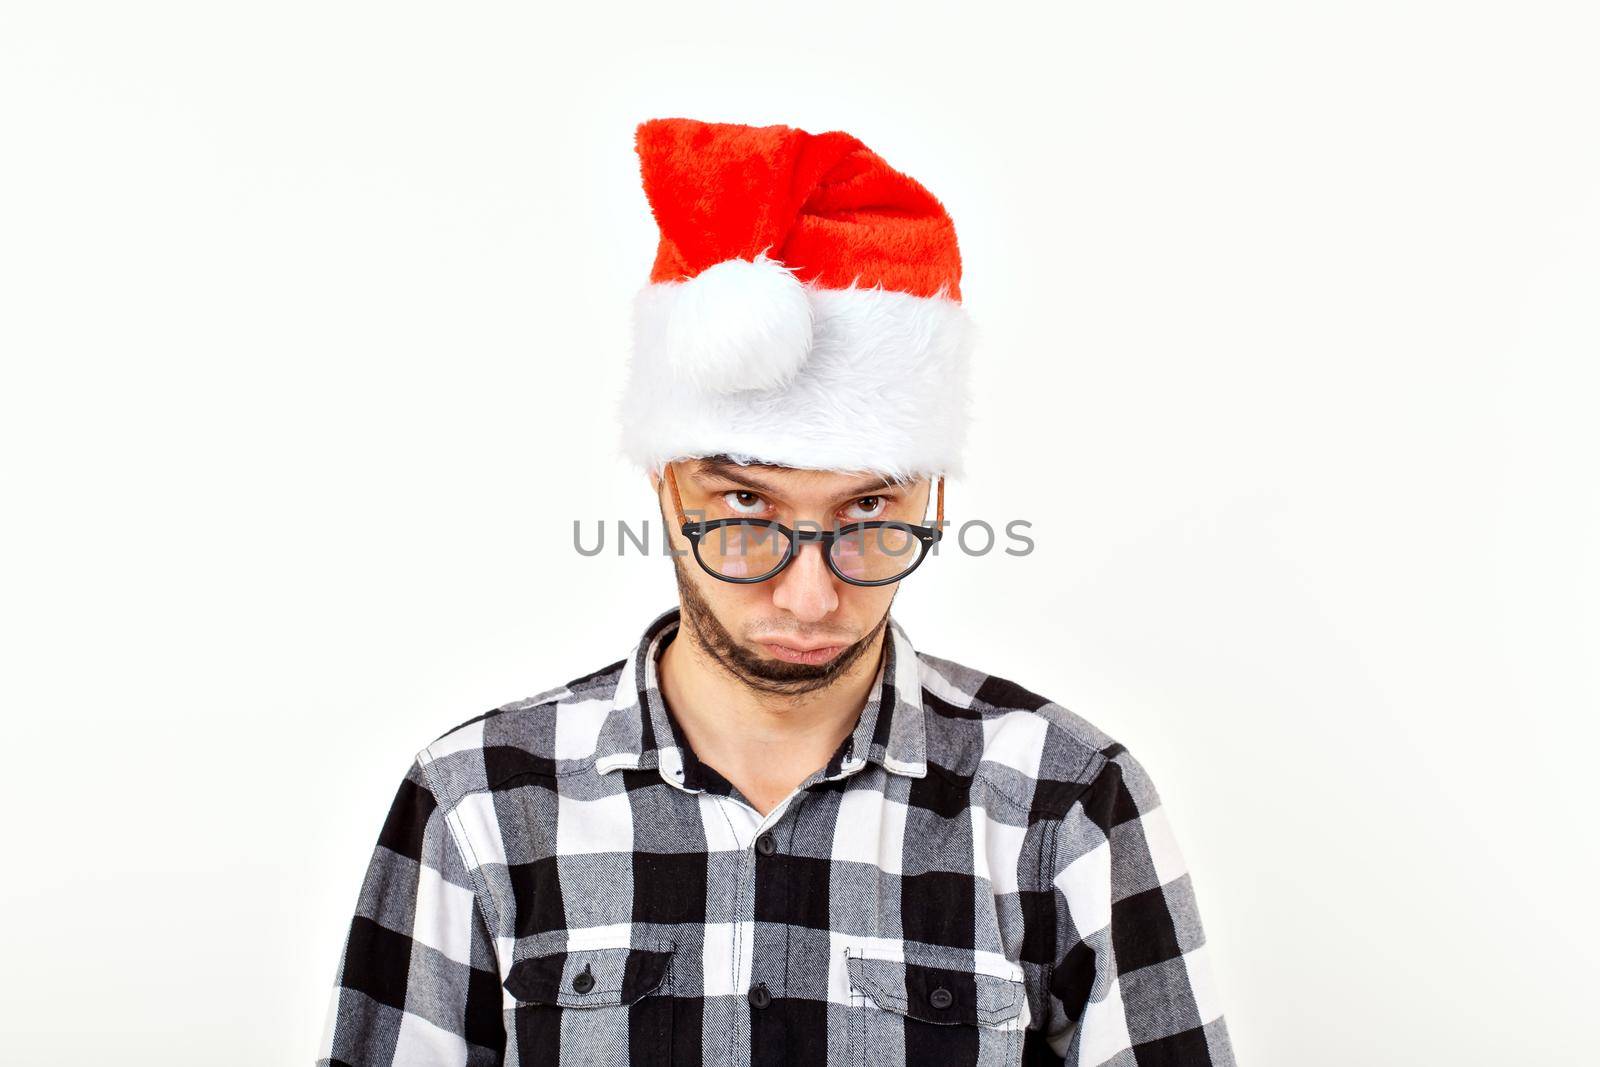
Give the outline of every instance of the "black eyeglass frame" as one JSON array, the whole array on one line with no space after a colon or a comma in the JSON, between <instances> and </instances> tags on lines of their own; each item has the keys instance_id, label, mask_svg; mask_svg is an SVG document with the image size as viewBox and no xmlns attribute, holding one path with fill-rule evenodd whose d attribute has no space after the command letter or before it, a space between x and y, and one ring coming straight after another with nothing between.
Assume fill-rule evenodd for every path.
<instances>
[{"instance_id":1,"label":"black eyeglass frame","mask_svg":"<svg viewBox=\"0 0 1600 1067\"><path fill-rule=\"evenodd\" d=\"M728 518L688 522L670 462L666 467L666 477L684 536L690 541L696 560L706 572L719 580L737 584L752 584L770 580L792 564L805 544L814 542L822 545L824 558L830 571L842 581L856 586L875 587L897 583L913 573L930 554L932 546L942 539L944 480L940 475L937 486L937 525L932 527L893 520L871 520L843 525L831 530L797 530L775 520L763 519ZM701 555L701 539L716 530L734 526L751 526L776 530L786 536L788 550L780 562L766 574L753 577L734 577L722 574L710 566ZM869 529L894 528L908 531L922 544L917 557L906 570L890 578L866 581L853 578L842 572L833 557L832 550L836 541Z\"/></svg>"}]
</instances>

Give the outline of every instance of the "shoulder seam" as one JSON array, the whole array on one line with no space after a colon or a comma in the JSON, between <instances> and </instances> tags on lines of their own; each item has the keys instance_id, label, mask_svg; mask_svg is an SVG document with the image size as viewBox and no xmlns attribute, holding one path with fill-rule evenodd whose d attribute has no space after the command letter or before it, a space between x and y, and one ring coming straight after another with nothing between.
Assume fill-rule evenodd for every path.
<instances>
[{"instance_id":1,"label":"shoulder seam","mask_svg":"<svg viewBox=\"0 0 1600 1067\"><path fill-rule=\"evenodd\" d=\"M474 893L484 911L492 933L500 929L499 916L489 891L483 868L464 826L460 826L455 814L462 798L456 798L447 803L432 768L434 760L430 745L419 751L416 761L438 806L439 814L464 865L469 867L469 875L473 881Z\"/></svg>"},{"instance_id":2,"label":"shoulder seam","mask_svg":"<svg viewBox=\"0 0 1600 1067\"><path fill-rule=\"evenodd\" d=\"M556 704L568 698L578 696L574 685L593 683L620 669L627 661L621 660L579 677L534 693L534 694L498 705L451 727L433 739L430 745L462 729L496 715L522 711L530 711Z\"/></svg>"},{"instance_id":3,"label":"shoulder seam","mask_svg":"<svg viewBox=\"0 0 1600 1067\"><path fill-rule=\"evenodd\" d=\"M936 660L982 676L985 680L994 679L1010 684L1030 696L1037 697L1041 702L1040 707L1034 708L998 704L983 699L975 692L968 697L969 706L996 712L1007 712L1022 711L1038 715L1048 706L1069 714L1076 714L1064 705L1022 685L1014 680L918 650L917 656L930 669L936 669L931 661ZM1050 727L1064 733L1082 746L1092 751L1100 752L1101 746L1095 739L1084 736L1067 725L1047 715L1041 715Z\"/></svg>"}]
</instances>

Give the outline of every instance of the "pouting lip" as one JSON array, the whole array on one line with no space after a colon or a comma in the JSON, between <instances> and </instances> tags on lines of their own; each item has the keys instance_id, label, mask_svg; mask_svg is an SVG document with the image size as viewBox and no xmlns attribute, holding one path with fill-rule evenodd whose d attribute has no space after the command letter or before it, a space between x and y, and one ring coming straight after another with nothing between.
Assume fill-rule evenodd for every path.
<instances>
[{"instance_id":1,"label":"pouting lip","mask_svg":"<svg viewBox=\"0 0 1600 1067\"><path fill-rule=\"evenodd\" d=\"M795 645L783 640L756 638L756 642L761 644L778 646L790 651L802 653L813 652L825 649L845 647L845 643L833 642L804 646Z\"/></svg>"}]
</instances>

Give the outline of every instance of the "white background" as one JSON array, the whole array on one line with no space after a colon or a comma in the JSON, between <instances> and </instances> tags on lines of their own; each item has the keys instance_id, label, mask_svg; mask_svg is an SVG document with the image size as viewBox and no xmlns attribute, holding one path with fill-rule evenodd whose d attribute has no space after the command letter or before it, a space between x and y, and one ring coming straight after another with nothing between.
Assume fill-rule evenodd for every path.
<instances>
[{"instance_id":1,"label":"white background","mask_svg":"<svg viewBox=\"0 0 1600 1067\"><path fill-rule=\"evenodd\" d=\"M646 278L655 241L630 144L635 122L665 115L849 130L942 197L959 225L968 305L983 329L968 477L949 486L950 518L1032 521L1031 557L943 555L904 586L895 611L920 648L1007 676L1074 709L1129 745L1161 787L1190 861L1241 1062L1258 1065L1592 1063L1597 673L1596 357L1600 354L1600 22L1584 3L1079 4L1042 9L652 4L635 11L394 4L8 4L0 18L0 294L5 872L0 883L0 1057L8 1063L307 1064L361 876L394 789L415 749L460 720L617 660L674 593L665 560L575 554L571 522L655 518L643 479L617 458L613 407L626 361L629 297Z\"/></svg>"}]
</instances>

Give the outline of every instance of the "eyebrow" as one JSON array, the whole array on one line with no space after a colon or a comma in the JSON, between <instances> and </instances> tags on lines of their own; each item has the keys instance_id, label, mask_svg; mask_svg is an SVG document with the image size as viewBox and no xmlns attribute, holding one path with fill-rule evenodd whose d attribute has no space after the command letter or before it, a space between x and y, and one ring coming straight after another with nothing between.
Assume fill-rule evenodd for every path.
<instances>
[{"instance_id":1,"label":"eyebrow","mask_svg":"<svg viewBox=\"0 0 1600 1067\"><path fill-rule=\"evenodd\" d=\"M696 461L696 475L720 477L778 497L783 495L779 489L752 476L747 472L751 469L784 470L785 468L762 464L742 465L718 458L705 458ZM900 488L889 480L881 478L874 482L863 483L841 494L840 499L866 495L875 495L883 490Z\"/></svg>"}]
</instances>

